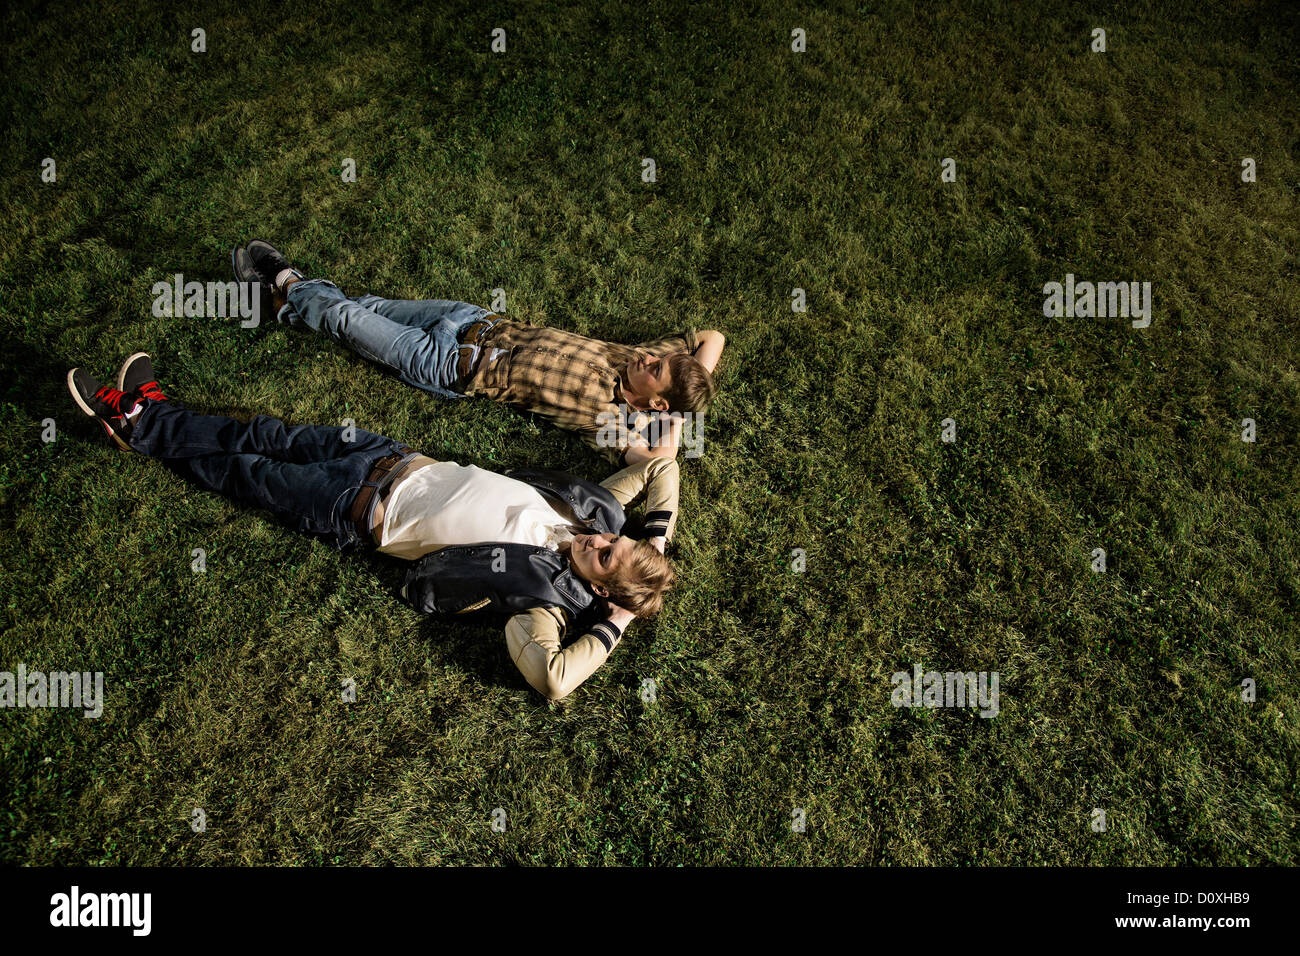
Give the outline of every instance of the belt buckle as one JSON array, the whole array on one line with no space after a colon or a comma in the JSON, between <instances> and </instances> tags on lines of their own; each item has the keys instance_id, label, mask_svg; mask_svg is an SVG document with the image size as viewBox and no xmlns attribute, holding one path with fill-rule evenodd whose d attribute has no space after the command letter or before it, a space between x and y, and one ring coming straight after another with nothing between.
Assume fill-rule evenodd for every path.
<instances>
[{"instance_id":1,"label":"belt buckle","mask_svg":"<svg viewBox=\"0 0 1300 956\"><path fill-rule=\"evenodd\" d=\"M385 502L393 484L390 479L394 470L406 456L402 451L395 451L377 461L356 501L356 506L361 509L355 523L359 534L363 537L371 536L375 510ZM361 507L361 494L366 494L365 504Z\"/></svg>"},{"instance_id":2,"label":"belt buckle","mask_svg":"<svg viewBox=\"0 0 1300 956\"><path fill-rule=\"evenodd\" d=\"M457 377L458 381L466 379L471 375L477 363L481 348L478 344L460 344L457 366Z\"/></svg>"}]
</instances>

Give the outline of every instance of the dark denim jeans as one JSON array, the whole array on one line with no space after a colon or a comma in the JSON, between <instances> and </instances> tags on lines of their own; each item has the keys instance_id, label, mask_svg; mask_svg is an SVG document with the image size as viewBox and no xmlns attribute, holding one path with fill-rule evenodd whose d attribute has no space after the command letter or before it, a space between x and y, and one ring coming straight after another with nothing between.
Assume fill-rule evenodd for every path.
<instances>
[{"instance_id":1,"label":"dark denim jeans","mask_svg":"<svg viewBox=\"0 0 1300 956\"><path fill-rule=\"evenodd\" d=\"M230 417L198 414L171 401L145 400L145 406L136 419L130 443L134 450L160 461L205 489L218 492L272 513L297 530L322 537L339 550L349 550L362 540L347 517L348 510L378 460L404 447L400 442L357 428L352 441L343 440L346 428L306 424L289 427L269 416L259 415L246 423Z\"/></svg>"},{"instance_id":2,"label":"dark denim jeans","mask_svg":"<svg viewBox=\"0 0 1300 956\"><path fill-rule=\"evenodd\" d=\"M460 333L475 322L491 314L487 308L453 300L390 300L371 295L349 298L335 285L325 279L301 280L290 287L286 303L277 316L288 325L323 332L368 359L395 372L403 382L448 399L465 397L450 389L456 378Z\"/></svg>"}]
</instances>

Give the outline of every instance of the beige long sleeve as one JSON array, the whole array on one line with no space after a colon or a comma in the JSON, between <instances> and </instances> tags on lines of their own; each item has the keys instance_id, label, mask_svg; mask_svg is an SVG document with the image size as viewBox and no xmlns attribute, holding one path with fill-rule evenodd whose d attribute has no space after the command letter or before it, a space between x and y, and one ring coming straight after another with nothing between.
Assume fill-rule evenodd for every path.
<instances>
[{"instance_id":1,"label":"beige long sleeve","mask_svg":"<svg viewBox=\"0 0 1300 956\"><path fill-rule=\"evenodd\" d=\"M647 535L653 537L662 536L670 540L674 531L679 504L680 470L676 459L656 457L628 466L601 482L602 486L612 493L625 510L643 498L645 502L645 528Z\"/></svg>"},{"instance_id":2,"label":"beige long sleeve","mask_svg":"<svg viewBox=\"0 0 1300 956\"><path fill-rule=\"evenodd\" d=\"M512 659L530 685L551 700L559 700L569 694L603 664L623 634L609 619L599 622L566 648L561 649L561 642L567 629L564 612L556 607L542 607L515 615L506 624L507 646Z\"/></svg>"},{"instance_id":3,"label":"beige long sleeve","mask_svg":"<svg viewBox=\"0 0 1300 956\"><path fill-rule=\"evenodd\" d=\"M601 666L621 639L623 632L610 620L600 621L567 647L560 646L567 629L566 614L558 607L542 607L515 615L506 623L506 641L511 658L530 685L551 700L558 700L568 695ZM647 534L671 538L675 526L679 495L679 469L676 459L653 458L619 471L601 483L626 508L645 497Z\"/></svg>"}]
</instances>

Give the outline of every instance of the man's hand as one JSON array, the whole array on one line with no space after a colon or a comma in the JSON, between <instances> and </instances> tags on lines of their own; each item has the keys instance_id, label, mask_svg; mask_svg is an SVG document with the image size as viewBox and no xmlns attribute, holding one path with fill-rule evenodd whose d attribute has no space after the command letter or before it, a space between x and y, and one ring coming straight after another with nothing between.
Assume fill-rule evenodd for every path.
<instances>
[{"instance_id":1,"label":"man's hand","mask_svg":"<svg viewBox=\"0 0 1300 956\"><path fill-rule=\"evenodd\" d=\"M675 458L681 443L684 420L680 415L669 413L658 413L658 440L654 446L649 446L643 439L639 442L631 442L625 452L624 459L628 467L656 457ZM638 433L634 438L640 438Z\"/></svg>"},{"instance_id":2,"label":"man's hand","mask_svg":"<svg viewBox=\"0 0 1300 956\"><path fill-rule=\"evenodd\" d=\"M662 554L665 553L666 541L666 537L662 536L657 536L649 539L651 544Z\"/></svg>"},{"instance_id":3,"label":"man's hand","mask_svg":"<svg viewBox=\"0 0 1300 956\"><path fill-rule=\"evenodd\" d=\"M635 619L635 615L631 612L617 605L609 603L610 611L609 620L619 629L620 633L626 630L627 626Z\"/></svg>"},{"instance_id":4,"label":"man's hand","mask_svg":"<svg viewBox=\"0 0 1300 956\"><path fill-rule=\"evenodd\" d=\"M725 337L721 332L714 330L708 330L697 334L698 345L694 353L695 357L711 374L715 369L725 346Z\"/></svg>"}]
</instances>

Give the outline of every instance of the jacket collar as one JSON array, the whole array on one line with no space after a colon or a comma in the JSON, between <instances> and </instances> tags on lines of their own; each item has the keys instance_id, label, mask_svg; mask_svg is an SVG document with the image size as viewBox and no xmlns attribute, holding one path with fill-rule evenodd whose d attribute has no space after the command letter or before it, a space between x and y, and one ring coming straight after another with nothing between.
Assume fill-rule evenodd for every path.
<instances>
[{"instance_id":1,"label":"jacket collar","mask_svg":"<svg viewBox=\"0 0 1300 956\"><path fill-rule=\"evenodd\" d=\"M549 497L567 505L581 525L594 529L598 533L620 534L626 522L626 516L620 504L608 490L599 485L563 472L541 469L517 469L505 473L509 477L528 483Z\"/></svg>"}]
</instances>

